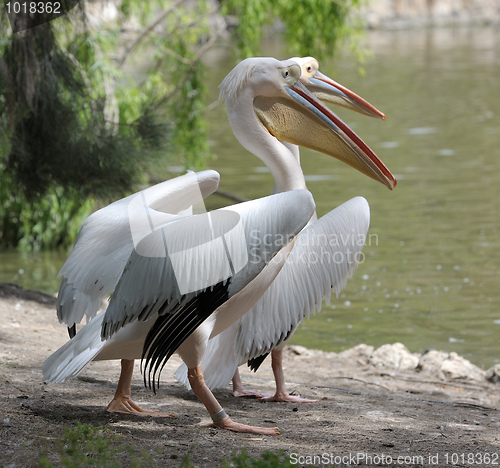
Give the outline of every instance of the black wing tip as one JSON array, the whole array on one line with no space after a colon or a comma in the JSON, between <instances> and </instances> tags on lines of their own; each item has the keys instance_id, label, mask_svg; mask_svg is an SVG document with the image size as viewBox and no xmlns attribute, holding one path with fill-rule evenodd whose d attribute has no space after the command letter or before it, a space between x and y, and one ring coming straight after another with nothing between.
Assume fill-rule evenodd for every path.
<instances>
[{"instance_id":1,"label":"black wing tip","mask_svg":"<svg viewBox=\"0 0 500 468\"><path fill-rule=\"evenodd\" d=\"M143 372L145 385L155 392L160 383L160 375L166 363L179 347L214 311L228 299L229 282L220 282L215 285L213 289L199 293L186 302L181 301L170 313L159 316L149 331L144 343L141 361L141 368Z\"/></svg>"},{"instance_id":2,"label":"black wing tip","mask_svg":"<svg viewBox=\"0 0 500 468\"><path fill-rule=\"evenodd\" d=\"M70 336L70 339L74 338L74 337L76 334L76 324L74 324L70 327L67 327L69 338Z\"/></svg>"},{"instance_id":3,"label":"black wing tip","mask_svg":"<svg viewBox=\"0 0 500 468\"><path fill-rule=\"evenodd\" d=\"M254 372L256 372L259 368L268 355L270 353L268 352L264 354L255 358L249 359L247 363L248 367Z\"/></svg>"}]
</instances>

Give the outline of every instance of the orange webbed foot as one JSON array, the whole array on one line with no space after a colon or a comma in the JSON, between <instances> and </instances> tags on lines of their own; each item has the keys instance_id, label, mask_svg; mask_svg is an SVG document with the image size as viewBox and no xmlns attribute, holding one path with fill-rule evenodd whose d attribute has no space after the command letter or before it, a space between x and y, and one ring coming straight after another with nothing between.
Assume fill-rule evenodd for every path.
<instances>
[{"instance_id":1,"label":"orange webbed foot","mask_svg":"<svg viewBox=\"0 0 500 468\"><path fill-rule=\"evenodd\" d=\"M112 413L133 415L142 416L167 417L176 417L172 414L164 413L157 411L152 411L143 409L128 397L119 396L115 396L109 404L106 409L106 411Z\"/></svg>"},{"instance_id":2,"label":"orange webbed foot","mask_svg":"<svg viewBox=\"0 0 500 468\"><path fill-rule=\"evenodd\" d=\"M223 420L210 424L209 426L228 430L236 432L255 434L266 435L280 435L279 428L277 427L268 428L252 426L247 425L235 422L228 417L230 416L226 416Z\"/></svg>"},{"instance_id":3,"label":"orange webbed foot","mask_svg":"<svg viewBox=\"0 0 500 468\"><path fill-rule=\"evenodd\" d=\"M233 397L240 398L256 398L260 399L264 398L269 394L262 393L252 390L247 390L242 387L238 387L238 388L233 389Z\"/></svg>"},{"instance_id":4,"label":"orange webbed foot","mask_svg":"<svg viewBox=\"0 0 500 468\"><path fill-rule=\"evenodd\" d=\"M315 399L311 399L303 398L299 395L292 395L288 393L277 393L271 396L264 396L260 401L273 402L282 402L305 403L315 403L320 400Z\"/></svg>"}]
</instances>

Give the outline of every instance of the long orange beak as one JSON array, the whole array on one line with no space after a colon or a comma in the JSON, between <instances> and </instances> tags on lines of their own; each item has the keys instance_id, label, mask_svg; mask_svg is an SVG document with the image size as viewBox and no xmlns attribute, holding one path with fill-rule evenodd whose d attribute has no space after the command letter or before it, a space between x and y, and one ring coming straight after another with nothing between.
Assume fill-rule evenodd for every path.
<instances>
[{"instance_id":1,"label":"long orange beak","mask_svg":"<svg viewBox=\"0 0 500 468\"><path fill-rule=\"evenodd\" d=\"M322 101L332 103L349 109L366 115L384 120L386 115L380 111L367 101L349 89L320 72L317 70L313 77L311 77L304 83L307 88L311 92Z\"/></svg>"},{"instance_id":2,"label":"long orange beak","mask_svg":"<svg viewBox=\"0 0 500 468\"><path fill-rule=\"evenodd\" d=\"M301 82L297 81L293 86L284 86L285 93L275 97L257 96L254 100L254 109L262 124L279 140L316 150L334 157L346 163L369 177L382 183L392 190L397 184L396 179L385 165L360 137L331 110L312 94Z\"/></svg>"}]
</instances>

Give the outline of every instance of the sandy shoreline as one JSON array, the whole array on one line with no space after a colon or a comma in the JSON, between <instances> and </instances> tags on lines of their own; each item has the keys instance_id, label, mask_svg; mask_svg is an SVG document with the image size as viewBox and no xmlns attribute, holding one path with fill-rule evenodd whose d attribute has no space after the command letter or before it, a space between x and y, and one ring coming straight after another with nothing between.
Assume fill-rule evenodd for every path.
<instances>
[{"instance_id":1,"label":"sandy shoreline","mask_svg":"<svg viewBox=\"0 0 500 468\"><path fill-rule=\"evenodd\" d=\"M500 455L500 365L485 372L454 353L429 352L423 355L411 353L401 344L386 345L377 349L364 345L336 354L290 346L285 353L286 373L289 389L304 396L321 400L314 404L265 403L249 399L233 399L229 388L215 393L232 418L248 424L280 427L281 436L263 437L232 433L204 427L209 422L203 406L172 377L180 361L175 355L162 373L162 385L156 396L144 388L137 365L133 387L134 399L146 406L175 414L176 418L144 418L110 415L103 410L112 396L119 371L119 362L95 362L78 378L58 385L44 386L41 376L42 361L67 340L66 329L57 322L54 310L54 298L42 293L26 291L17 286L0 284L0 467L36 466L40 452L53 452L64 427L74 427L77 421L107 428L120 437L122 443L132 445L151 454L153 466L177 466L190 449L190 460L197 466L219 466L219 461L241 447L247 447L249 454L258 457L264 450L284 449L296 462L320 466L332 460L341 466L372 466L376 462L381 466L446 466L452 453L457 455L455 466L471 466L464 456L476 466L494 466L493 460ZM246 385L266 392L273 391L272 373L266 361L256 375L244 369L242 373Z\"/></svg>"}]
</instances>

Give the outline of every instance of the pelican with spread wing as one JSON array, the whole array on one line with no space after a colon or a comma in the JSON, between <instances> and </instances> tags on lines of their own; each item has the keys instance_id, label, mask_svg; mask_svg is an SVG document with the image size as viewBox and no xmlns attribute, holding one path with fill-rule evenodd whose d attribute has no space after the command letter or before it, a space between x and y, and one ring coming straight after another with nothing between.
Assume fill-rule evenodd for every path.
<instances>
[{"instance_id":1,"label":"pelican with spread wing","mask_svg":"<svg viewBox=\"0 0 500 468\"><path fill-rule=\"evenodd\" d=\"M219 176L214 170L198 173L190 173L150 188L107 206L89 217L82 227L73 250L61 271L64 276L57 305L59 318L68 325L72 336L78 322L86 315L91 320L63 346L47 359L44 365L44 380L56 383L77 375L92 361L121 359L122 369L115 396L107 408L112 413L166 415L144 410L131 400L131 387L134 359L143 358L144 380L154 391L158 387L161 370L171 355L176 351L189 368L189 380L194 392L206 407L216 425L235 431L275 435L278 429L248 426L231 421L204 382L199 365L208 340L228 327L254 305L276 276L293 244L295 235L303 228L314 211L314 204L311 194L304 190L276 195L197 215L191 213L192 205L217 189ZM96 315L100 301L111 292L110 303L106 310Z\"/></svg>"},{"instance_id":2,"label":"pelican with spread wing","mask_svg":"<svg viewBox=\"0 0 500 468\"><path fill-rule=\"evenodd\" d=\"M217 426L240 432L275 434L277 428L261 428L236 423L227 416L204 382L200 363L209 338L215 338L251 309L272 284L295 247L294 235L301 231L314 214L314 204L305 184L295 145L303 145L340 158L360 171L392 188L396 181L380 160L339 118L312 95L299 81L301 70L296 62L263 58L244 61L227 76L224 92L231 127L242 144L264 160L275 176L277 193L271 197L231 207L237 217L222 215L200 220L189 213L190 201L180 204L162 221L161 201L148 202L148 196L139 195L138 214L125 208L130 237L126 227L112 235L99 229L100 218L110 230L123 215L122 204L109 222L106 212L96 217L97 234L86 235L84 226L73 251L84 252L69 258L70 263L64 271L59 316L71 329L83 315L94 315L95 301L113 290L108 308L94 318L45 363L44 376L49 381L60 381L79 372L89 361L97 359L122 359L122 372L115 397L108 407L109 411L140 414L130 399L131 363L137 356L144 359L144 381L155 389L163 366L173 352L178 352L186 364L188 379L194 392L203 403ZM367 205L365 199L355 199L348 210L356 219L340 215L355 232L367 231ZM235 228L237 219L242 221L245 237L244 248L237 249L236 262L228 260L228 253L233 251L228 242L214 242ZM330 276L320 267L323 283L302 285L314 300L328 284L329 289L336 287L332 281L344 274L343 269ZM346 269L352 271L356 265L356 256L345 255ZM284 322L270 328L273 333L285 328L285 336L293 326ZM103 256L114 259L114 250L120 251L119 260L114 263L103 261ZM167 199L185 200L181 190ZM131 229L131 220L140 219L137 229ZM215 178L208 171L209 187ZM241 252L247 252L248 262L243 261ZM249 237L257 240L257 246L248 241ZM205 196L212 188L201 188ZM336 260L332 256L332 269L336 268ZM241 242L241 235L230 237ZM127 239L117 239L119 232ZM285 243L271 239L288 239ZM74 304L83 301L81 308Z\"/></svg>"},{"instance_id":3,"label":"pelican with spread wing","mask_svg":"<svg viewBox=\"0 0 500 468\"><path fill-rule=\"evenodd\" d=\"M276 401L311 402L316 401L289 394L286 389L282 361L282 351L285 344L305 317L320 309L324 298L329 302L332 290L338 295L357 267L369 225L370 211L365 199L358 197L343 204L318 220L313 216L309 224L299 235L290 256L274 282L252 310L230 328L209 343L202 364L207 384L212 388L224 387L233 377L233 392L235 396L257 396ZM298 144L315 149L341 160L392 189L396 184L395 178L367 145L333 112L316 113L316 116L298 116L275 99L267 99L237 86L239 76L248 75L257 58L237 66L221 84L221 95L226 103L229 121L236 136L245 148L260 158L269 168L275 179L274 193L306 187L304 175L300 165ZM385 119L385 115L358 95L320 72L317 60L312 57L292 58L301 68L301 81L317 98L375 118ZM270 351L272 358L272 367L276 383L276 393L268 396L244 389L237 368L246 361L255 371ZM280 117L295 124L273 131L261 124L276 115L276 121ZM305 139L291 138L287 131L295 126L302 126L302 134L310 135ZM331 127L315 126L315 117L322 120L327 114ZM178 379L187 384L186 370L183 366L175 373ZM242 108L250 109L245 120L234 118L236 114L243 114Z\"/></svg>"}]
</instances>

